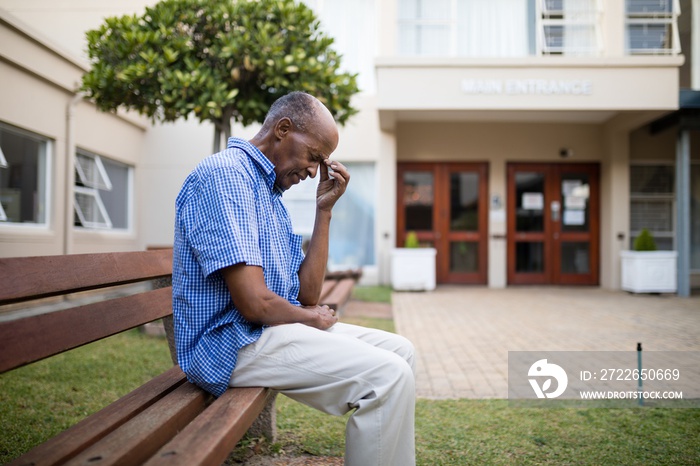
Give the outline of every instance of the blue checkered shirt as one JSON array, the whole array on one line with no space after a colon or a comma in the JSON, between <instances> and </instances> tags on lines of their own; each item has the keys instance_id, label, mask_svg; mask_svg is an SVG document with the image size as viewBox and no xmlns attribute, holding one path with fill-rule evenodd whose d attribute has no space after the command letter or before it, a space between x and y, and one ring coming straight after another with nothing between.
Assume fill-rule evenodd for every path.
<instances>
[{"instance_id":1,"label":"blue checkered shirt","mask_svg":"<svg viewBox=\"0 0 700 466\"><path fill-rule=\"evenodd\" d=\"M186 179L176 201L173 271L173 311L178 363L191 382L219 397L225 391L236 363L238 350L256 341L264 331L264 327L246 321L234 304L220 270L225 267L239 263L262 267L267 288L298 306L299 279L297 273L303 258L301 237L293 234L291 220L281 198L281 191L274 186L275 177L274 166L256 147L243 140L230 138L226 150L204 159Z\"/></svg>"}]
</instances>

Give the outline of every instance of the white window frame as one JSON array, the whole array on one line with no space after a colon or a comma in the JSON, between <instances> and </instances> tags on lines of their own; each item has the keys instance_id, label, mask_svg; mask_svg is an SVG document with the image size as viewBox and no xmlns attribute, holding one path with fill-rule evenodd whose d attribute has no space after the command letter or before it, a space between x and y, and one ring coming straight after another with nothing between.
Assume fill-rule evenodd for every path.
<instances>
[{"instance_id":1,"label":"white window frame","mask_svg":"<svg viewBox=\"0 0 700 466\"><path fill-rule=\"evenodd\" d=\"M3 152L1 146L0 149L0 168L6 168L8 167L8 163Z\"/></svg>"},{"instance_id":2,"label":"white window frame","mask_svg":"<svg viewBox=\"0 0 700 466\"><path fill-rule=\"evenodd\" d=\"M79 181L86 187L111 191L112 189L112 184L102 162L101 157L97 155L78 150L75 155L75 166ZM85 159L90 160L93 165L89 167L80 161ZM92 173L87 172L88 167L92 169Z\"/></svg>"},{"instance_id":3,"label":"white window frame","mask_svg":"<svg viewBox=\"0 0 700 466\"><path fill-rule=\"evenodd\" d=\"M0 169L4 169L8 168L8 164L1 147L0 148ZM0 204L0 221L4 221L3 222L7 221L7 217L3 207L1 203Z\"/></svg>"},{"instance_id":4,"label":"white window frame","mask_svg":"<svg viewBox=\"0 0 700 466\"><path fill-rule=\"evenodd\" d=\"M679 0L651 0L649 4L658 4L662 1L671 6L671 11L628 12L627 7L627 0L625 3L626 7L625 14L626 21L625 26L625 45L627 54L632 55L676 55L681 53L681 45L678 27L678 18L681 12ZM632 49L630 43L629 30L632 25L643 25L647 26L664 25L669 27L671 35L670 42L666 48L638 48Z\"/></svg>"},{"instance_id":5,"label":"white window frame","mask_svg":"<svg viewBox=\"0 0 700 466\"><path fill-rule=\"evenodd\" d=\"M88 229L112 229L112 222L100 196L100 189L107 190L112 190L112 184L105 169L100 156L80 149L77 149L74 155L74 161L76 174L76 184L74 187L74 210L82 227ZM90 212L83 211L81 203L78 198L82 196L86 199L92 199L90 208ZM92 163L91 167L81 162L81 159L90 159ZM99 213L100 218L95 218L94 212ZM88 168L92 169L92 173L85 172ZM81 182L84 186L78 186L77 182Z\"/></svg>"},{"instance_id":6,"label":"white window frame","mask_svg":"<svg viewBox=\"0 0 700 466\"><path fill-rule=\"evenodd\" d=\"M409 19L398 19L399 35L402 27L409 26L415 28L420 28L426 26L443 26L448 28L450 37L449 42L449 49L447 56L457 56L457 31L456 10L457 6L455 0L450 1L450 14L448 19L425 19L421 18ZM410 56L426 56L417 50L415 50Z\"/></svg>"},{"instance_id":7,"label":"white window frame","mask_svg":"<svg viewBox=\"0 0 700 466\"><path fill-rule=\"evenodd\" d=\"M9 132L13 132L28 138L36 140L44 144L44 154L43 167L40 163L38 167L39 170L38 177L44 176L39 184L44 186L44 195L40 205L43 210L42 221L32 222L11 222L7 220L7 215L0 203L0 228L10 228L35 229L48 230L52 214L53 166L53 140L36 133L7 124L0 122L0 127ZM9 166L5 156L0 148L0 170Z\"/></svg>"},{"instance_id":8,"label":"white window frame","mask_svg":"<svg viewBox=\"0 0 700 466\"><path fill-rule=\"evenodd\" d=\"M98 189L93 188L89 188L74 186L74 208L82 227L92 229L112 229L112 222L100 197ZM93 212L98 211L104 220L89 218L94 216L92 212L84 212L78 198L80 196L84 196L89 199L92 199L93 205L90 206Z\"/></svg>"},{"instance_id":9,"label":"white window frame","mask_svg":"<svg viewBox=\"0 0 700 466\"><path fill-rule=\"evenodd\" d=\"M600 55L602 51L602 35L600 25L602 17L602 9L601 0L590 0L594 5L594 14L592 18L588 20L584 20L566 17L566 12L563 8L564 0L562 0L562 9L559 10L551 9L547 6L547 0L537 0L535 9L536 23L536 50L538 55L566 55L570 54L583 55ZM593 34L595 38L595 43L585 49L575 50L568 49L563 44L561 47L548 45L548 36L547 28L552 27L559 27L565 30L567 26L585 26L593 28Z\"/></svg>"}]
</instances>

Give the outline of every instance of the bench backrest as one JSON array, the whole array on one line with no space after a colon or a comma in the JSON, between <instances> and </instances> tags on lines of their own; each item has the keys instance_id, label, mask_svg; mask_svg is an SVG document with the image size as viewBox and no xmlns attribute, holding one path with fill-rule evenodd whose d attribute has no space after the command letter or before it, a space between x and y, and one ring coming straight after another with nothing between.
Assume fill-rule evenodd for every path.
<instances>
[{"instance_id":1,"label":"bench backrest","mask_svg":"<svg viewBox=\"0 0 700 466\"><path fill-rule=\"evenodd\" d=\"M0 258L0 373L130 329L172 314L171 286L159 288L147 284L135 294L99 300L74 307L36 314L29 308L17 311L19 304L54 297L68 297L83 291L108 292L118 286L169 278L172 270L172 248L148 251L11 258Z\"/></svg>"}]
</instances>

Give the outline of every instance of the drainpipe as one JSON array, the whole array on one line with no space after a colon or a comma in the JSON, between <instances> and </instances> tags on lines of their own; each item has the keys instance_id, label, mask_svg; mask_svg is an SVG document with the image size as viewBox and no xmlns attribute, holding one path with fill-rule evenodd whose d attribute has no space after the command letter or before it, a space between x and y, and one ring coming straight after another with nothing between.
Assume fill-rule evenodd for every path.
<instances>
[{"instance_id":1,"label":"drainpipe","mask_svg":"<svg viewBox=\"0 0 700 466\"><path fill-rule=\"evenodd\" d=\"M75 150L76 152L74 133L74 116L75 108L83 97L80 92L76 92L71 98L66 106L65 164L64 215L63 254L66 255L73 253L74 209L75 162Z\"/></svg>"}]
</instances>

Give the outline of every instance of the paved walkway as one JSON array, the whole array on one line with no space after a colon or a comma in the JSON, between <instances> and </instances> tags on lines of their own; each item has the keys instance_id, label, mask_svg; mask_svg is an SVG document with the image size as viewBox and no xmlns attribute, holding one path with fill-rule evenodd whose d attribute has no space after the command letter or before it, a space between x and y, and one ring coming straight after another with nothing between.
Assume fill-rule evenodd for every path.
<instances>
[{"instance_id":1,"label":"paved walkway","mask_svg":"<svg viewBox=\"0 0 700 466\"><path fill-rule=\"evenodd\" d=\"M587 288L514 287L498 290L476 287L443 286L432 292L395 292L392 299L394 319L398 333L408 337L416 346L419 358L417 362L417 396L427 398L507 398L508 351L634 351L638 342L642 342L645 351L700 351L700 296L684 299L673 296L633 295L624 292Z\"/></svg>"}]
</instances>

